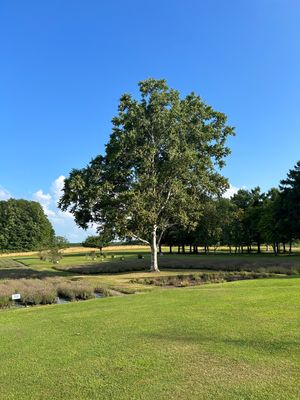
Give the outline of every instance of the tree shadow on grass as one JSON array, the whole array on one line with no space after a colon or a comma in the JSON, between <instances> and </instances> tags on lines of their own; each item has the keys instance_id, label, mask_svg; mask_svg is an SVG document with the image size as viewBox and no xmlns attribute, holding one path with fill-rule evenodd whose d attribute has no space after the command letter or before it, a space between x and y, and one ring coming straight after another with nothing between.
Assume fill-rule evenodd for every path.
<instances>
[{"instance_id":1,"label":"tree shadow on grass","mask_svg":"<svg viewBox=\"0 0 300 400\"><path fill-rule=\"evenodd\" d=\"M21 267L19 268L8 268L0 269L0 280L13 279L43 279L51 277L55 277L70 276L70 273L66 271L48 270L44 270L40 271L29 268Z\"/></svg>"},{"instance_id":2,"label":"tree shadow on grass","mask_svg":"<svg viewBox=\"0 0 300 400\"><path fill-rule=\"evenodd\" d=\"M300 269L300 263L286 262L277 262L270 260L263 260L257 261L256 259L243 261L236 259L229 259L219 260L208 257L191 258L187 256L174 256L166 255L159 257L159 266L161 270L167 269L172 270L198 270L225 271L246 271L261 272L262 268L265 272L284 273L288 273L296 269ZM60 265L55 266L56 270L67 271L79 274L103 274L120 273L140 271L149 271L150 267L150 260L148 256L143 259L131 258L107 260L97 263L92 264Z\"/></svg>"},{"instance_id":3,"label":"tree shadow on grass","mask_svg":"<svg viewBox=\"0 0 300 400\"><path fill-rule=\"evenodd\" d=\"M151 340L161 340L169 343L174 342L181 343L184 345L188 344L195 345L207 345L211 348L218 348L228 344L229 350L232 346L246 351L253 350L260 353L271 354L287 353L293 351L298 351L298 345L296 341L283 339L273 339L270 335L270 338L260 338L256 340L249 338L236 338L221 336L205 335L199 332L198 334L181 333L175 334L171 332L159 333L152 332L154 333L143 334L143 338L147 337Z\"/></svg>"}]
</instances>

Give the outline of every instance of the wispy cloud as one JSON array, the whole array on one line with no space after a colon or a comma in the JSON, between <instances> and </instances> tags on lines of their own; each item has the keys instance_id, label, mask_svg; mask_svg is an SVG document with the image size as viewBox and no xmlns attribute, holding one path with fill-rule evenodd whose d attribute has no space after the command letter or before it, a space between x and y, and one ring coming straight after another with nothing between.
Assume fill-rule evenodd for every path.
<instances>
[{"instance_id":1,"label":"wispy cloud","mask_svg":"<svg viewBox=\"0 0 300 400\"><path fill-rule=\"evenodd\" d=\"M53 182L51 186L51 191L54 197L55 201L57 201L57 203L62 195L62 191L64 186L65 176L61 175L55 180Z\"/></svg>"}]
</instances>

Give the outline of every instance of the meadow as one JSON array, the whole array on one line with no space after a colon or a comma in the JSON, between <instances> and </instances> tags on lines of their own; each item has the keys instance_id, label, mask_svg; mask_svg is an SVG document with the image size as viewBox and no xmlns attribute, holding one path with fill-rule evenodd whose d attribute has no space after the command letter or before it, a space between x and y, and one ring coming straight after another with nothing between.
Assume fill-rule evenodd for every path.
<instances>
[{"instance_id":1,"label":"meadow","mask_svg":"<svg viewBox=\"0 0 300 400\"><path fill-rule=\"evenodd\" d=\"M300 254L291 256L214 254L208 255L160 255L161 274L149 273L144 269L149 263L149 254L145 248L127 248L106 249L106 257L91 257L88 250L67 251L59 264L39 260L37 254L0 257L0 288L18 288L36 291L36 296L46 293L55 297L58 289L70 294L69 303L0 310L0 362L0 399L119 399L250 399L295 400L299 398L300 356L299 352L300 328ZM95 289L103 294L104 298L94 298ZM133 270L128 271L130 264Z\"/></svg>"}]
</instances>

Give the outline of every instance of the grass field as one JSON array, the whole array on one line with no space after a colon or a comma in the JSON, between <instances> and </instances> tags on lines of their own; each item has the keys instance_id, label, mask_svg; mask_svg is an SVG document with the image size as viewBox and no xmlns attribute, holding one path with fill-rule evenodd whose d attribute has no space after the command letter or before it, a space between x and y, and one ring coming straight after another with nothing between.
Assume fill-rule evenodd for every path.
<instances>
[{"instance_id":1,"label":"grass field","mask_svg":"<svg viewBox=\"0 0 300 400\"><path fill-rule=\"evenodd\" d=\"M147 294L91 300L83 302L0 312L1 361L0 378L0 398L4 400L25 399L171 399L279 399L294 400L299 399L300 355L299 351L300 329L300 282L297 277L265 280L236 282L185 289L159 290Z\"/></svg>"},{"instance_id":2,"label":"grass field","mask_svg":"<svg viewBox=\"0 0 300 400\"><path fill-rule=\"evenodd\" d=\"M103 287L115 296L60 305L50 305L0 311L0 400L63 399L121 399L189 399L298 400L300 389L300 278L300 256L244 255L162 255L159 260L162 272L158 274L146 272L151 257L144 248L125 248L106 251L107 258L93 260L82 252L67 252L58 266L38 259L37 255L6 257L0 258L0 291L13 287L39 291L52 285L88 285ZM185 288L161 287L144 283L158 276L173 279L201 273L216 274L218 270L235 271L245 269L256 271L278 271L294 275L278 275L274 278L201 285ZM137 294L121 297L116 295L133 292ZM138 253L143 253L143 258L138 259ZM131 267L137 271L126 272Z\"/></svg>"},{"instance_id":3,"label":"grass field","mask_svg":"<svg viewBox=\"0 0 300 400\"><path fill-rule=\"evenodd\" d=\"M247 255L222 255L218 254L204 255L195 255L191 254L183 255L174 254L172 255L166 254L159 257L159 264L161 269L198 269L221 270L243 270L247 269L251 270L262 269L278 271L280 272L280 268L292 271L300 270L300 255L290 256L256 255L257 254ZM116 272L136 270L144 270L149 269L150 261L150 255L145 254L144 259L138 259L136 254L128 253L120 253L119 255L124 257L124 260L120 261L120 257L111 260L108 252L107 258L102 263L96 261L81 266L79 258L77 258L77 265L73 265L71 257L55 268L59 270L83 274L87 273Z\"/></svg>"},{"instance_id":4,"label":"grass field","mask_svg":"<svg viewBox=\"0 0 300 400\"><path fill-rule=\"evenodd\" d=\"M118 245L120 246L109 246L104 249L107 251L111 251L109 252L117 251L126 252L126 253L130 252L149 251L148 246L142 245L128 245L124 246ZM80 246L76 246L74 247L70 247L63 250L64 254L83 254L96 249L93 248L89 248ZM13 257L26 256L24 257L31 256L35 256L39 253L36 251L32 251L30 252L24 252L4 253L0 254L0 258L3 257Z\"/></svg>"},{"instance_id":5,"label":"grass field","mask_svg":"<svg viewBox=\"0 0 300 400\"><path fill-rule=\"evenodd\" d=\"M5 269L15 268L19 268L22 267L22 264L13 259L6 259L2 258L4 259L0 259L0 270Z\"/></svg>"},{"instance_id":6,"label":"grass field","mask_svg":"<svg viewBox=\"0 0 300 400\"><path fill-rule=\"evenodd\" d=\"M0 263L0 279L31 276L32 277L42 277L70 275L85 275L90 274L94 275L138 271L148 271L150 264L150 255L146 248L140 249L124 249L124 245L122 250L114 251L105 250L106 258L93 260L84 253L66 253L58 265L54 265L47 261L41 261L37 256L15 257L13 260L23 267L22 268L8 269L1 269ZM198 255L190 254L183 255L173 254L171 255L166 252L163 256L159 256L159 265L162 270L238 270L277 272L300 273L300 254L275 256L271 254L264 254L260 255L252 254L235 255L223 254ZM138 259L138 255L143 255L142 259ZM2 258L0 262L6 260L10 260Z\"/></svg>"}]
</instances>

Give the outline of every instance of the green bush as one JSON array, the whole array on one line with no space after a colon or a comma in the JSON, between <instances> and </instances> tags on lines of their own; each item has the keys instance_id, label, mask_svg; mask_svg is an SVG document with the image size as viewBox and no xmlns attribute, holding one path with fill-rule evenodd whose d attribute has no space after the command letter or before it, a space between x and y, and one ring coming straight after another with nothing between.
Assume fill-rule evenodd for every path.
<instances>
[{"instance_id":1,"label":"green bush","mask_svg":"<svg viewBox=\"0 0 300 400\"><path fill-rule=\"evenodd\" d=\"M40 260L43 261L47 261L48 255L48 251L44 250L41 250L38 254Z\"/></svg>"},{"instance_id":2,"label":"green bush","mask_svg":"<svg viewBox=\"0 0 300 400\"><path fill-rule=\"evenodd\" d=\"M97 259L96 258L96 251L92 251L89 253L89 257L93 260Z\"/></svg>"},{"instance_id":3,"label":"green bush","mask_svg":"<svg viewBox=\"0 0 300 400\"><path fill-rule=\"evenodd\" d=\"M58 264L59 262L63 257L63 253L57 248L53 248L48 251L48 257L49 261L53 263L54 264Z\"/></svg>"},{"instance_id":4,"label":"green bush","mask_svg":"<svg viewBox=\"0 0 300 400\"><path fill-rule=\"evenodd\" d=\"M78 300L86 300L95 297L94 290L89 284L86 284L82 282L69 282L71 281L64 283L59 285L57 289L58 296L67 299L71 301Z\"/></svg>"}]
</instances>

